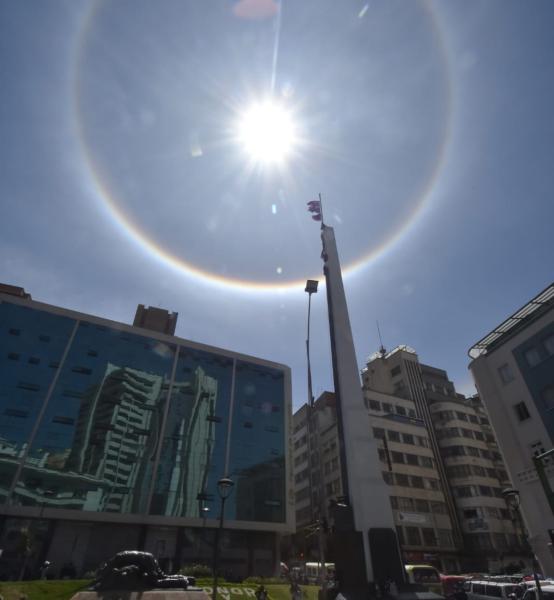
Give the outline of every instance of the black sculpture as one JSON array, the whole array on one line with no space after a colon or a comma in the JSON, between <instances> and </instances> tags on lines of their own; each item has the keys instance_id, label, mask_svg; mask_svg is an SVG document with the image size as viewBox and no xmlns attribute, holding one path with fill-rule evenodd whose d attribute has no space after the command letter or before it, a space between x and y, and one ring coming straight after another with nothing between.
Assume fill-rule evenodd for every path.
<instances>
[{"instance_id":1,"label":"black sculpture","mask_svg":"<svg viewBox=\"0 0 554 600\"><path fill-rule=\"evenodd\" d=\"M124 551L115 555L102 565L95 580L92 585L92 589L97 591L118 590L127 590L170 589L187 589L195 585L195 578L183 575L166 575L159 566L157 561L152 554L140 551Z\"/></svg>"}]
</instances>

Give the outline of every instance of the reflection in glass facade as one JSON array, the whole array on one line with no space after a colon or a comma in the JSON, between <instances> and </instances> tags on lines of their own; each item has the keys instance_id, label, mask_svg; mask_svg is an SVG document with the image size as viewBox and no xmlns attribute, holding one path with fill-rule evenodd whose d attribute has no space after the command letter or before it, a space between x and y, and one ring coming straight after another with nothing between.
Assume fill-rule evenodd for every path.
<instances>
[{"instance_id":1,"label":"reflection in glass facade","mask_svg":"<svg viewBox=\"0 0 554 600\"><path fill-rule=\"evenodd\" d=\"M202 506L208 506L214 519L218 511L217 480L227 474L235 481L235 491L227 503L226 518L249 522L286 523L286 419L284 370L189 346L175 337L166 342L128 327L121 329L97 320L57 315L37 307L0 301L0 502L18 506L44 506L81 511L194 518L202 517Z\"/></svg>"}]
</instances>

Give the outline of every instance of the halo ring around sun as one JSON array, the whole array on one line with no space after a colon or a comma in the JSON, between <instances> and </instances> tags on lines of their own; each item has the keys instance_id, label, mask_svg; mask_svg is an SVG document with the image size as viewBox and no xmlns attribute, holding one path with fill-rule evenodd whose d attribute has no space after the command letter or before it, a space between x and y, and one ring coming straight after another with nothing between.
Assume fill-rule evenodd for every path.
<instances>
[{"instance_id":1,"label":"halo ring around sun","mask_svg":"<svg viewBox=\"0 0 554 600\"><path fill-rule=\"evenodd\" d=\"M122 229L127 237L148 253L166 265L187 276L207 284L237 292L283 292L297 290L305 285L305 278L292 280L270 281L261 281L220 275L201 268L165 248L149 234L122 208L115 193L109 187L86 140L81 113L79 77L79 69L85 50L87 36L94 24L95 16L102 2L91 2L83 15L77 38L71 77L71 100L73 121L85 167L93 183L98 201L110 219ZM396 245L419 220L430 201L434 189L440 177L450 141L453 117L452 113L453 95L448 55L438 20L429 3L424 0L420 4L427 15L439 49L445 88L446 108L442 136L437 148L435 162L415 201L411 210L405 219L393 229L389 236L379 245L371 248L354 260L343 266L343 277L351 276L359 272ZM320 275L307 273L307 278L317 279Z\"/></svg>"}]
</instances>

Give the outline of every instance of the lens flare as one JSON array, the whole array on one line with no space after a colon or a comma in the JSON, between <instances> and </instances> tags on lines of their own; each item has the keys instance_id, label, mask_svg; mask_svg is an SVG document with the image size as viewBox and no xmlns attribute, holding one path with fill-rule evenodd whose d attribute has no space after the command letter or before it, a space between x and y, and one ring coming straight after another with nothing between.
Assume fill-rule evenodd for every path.
<instances>
[{"instance_id":1,"label":"lens flare","mask_svg":"<svg viewBox=\"0 0 554 600\"><path fill-rule=\"evenodd\" d=\"M291 154L297 142L296 128L291 114L280 105L272 101L267 100L250 106L240 118L238 126L238 141L244 148L249 157L256 162L269 163L281 163Z\"/></svg>"}]
</instances>

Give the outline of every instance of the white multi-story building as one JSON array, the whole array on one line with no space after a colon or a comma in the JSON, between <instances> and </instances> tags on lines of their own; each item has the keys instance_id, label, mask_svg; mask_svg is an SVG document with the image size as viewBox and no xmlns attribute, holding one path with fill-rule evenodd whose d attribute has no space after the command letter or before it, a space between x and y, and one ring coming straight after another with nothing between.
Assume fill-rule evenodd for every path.
<instances>
[{"instance_id":1,"label":"white multi-story building","mask_svg":"<svg viewBox=\"0 0 554 600\"><path fill-rule=\"evenodd\" d=\"M548 488L553 484L554 474L551 457L538 463L544 467L545 481L541 486L534 458L552 449L554 438L554 283L474 345L469 352L472 361L469 366L481 398L489 415L514 487L519 493L522 513L529 533L529 541L544 571L554 575L554 560L549 532L554 528L553 501Z\"/></svg>"},{"instance_id":2,"label":"white multi-story building","mask_svg":"<svg viewBox=\"0 0 554 600\"><path fill-rule=\"evenodd\" d=\"M486 413L478 397L467 399L456 392L445 371L421 364L415 352L404 345L388 353L382 351L371 356L362 372L363 392L373 434L376 439L383 477L389 488L389 497L404 561L434 563L444 572L477 571L499 572L509 565L531 564L521 533L502 496L502 491L511 484ZM329 504L343 495L337 423L333 393L326 392L317 399L312 410L305 404L293 415L293 463L295 487L297 532L296 546L315 559L318 555L318 540L311 527L319 521L332 523L329 512Z\"/></svg>"}]
</instances>

